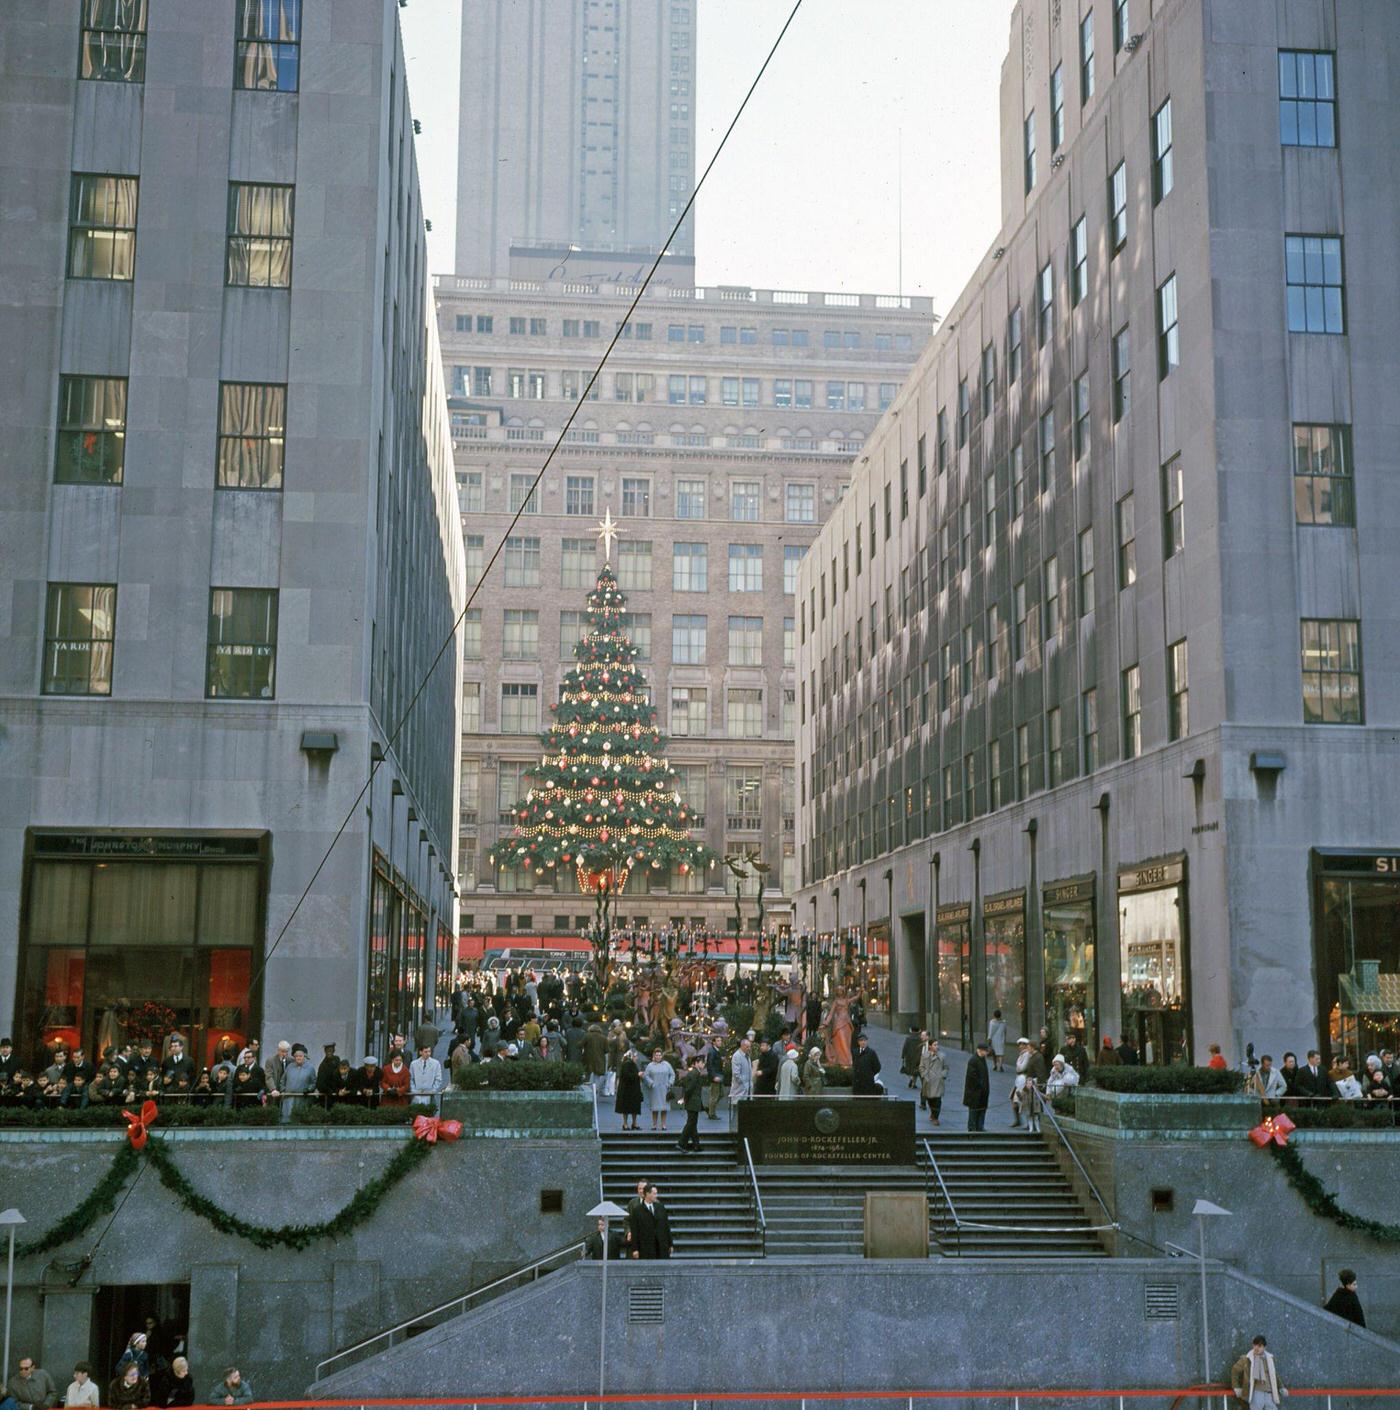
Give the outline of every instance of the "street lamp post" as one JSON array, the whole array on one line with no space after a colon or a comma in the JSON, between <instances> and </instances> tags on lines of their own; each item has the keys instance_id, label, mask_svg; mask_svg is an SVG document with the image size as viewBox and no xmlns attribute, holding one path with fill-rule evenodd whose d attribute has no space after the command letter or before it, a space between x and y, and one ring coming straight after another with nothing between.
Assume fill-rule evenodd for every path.
<instances>
[{"instance_id":1,"label":"street lamp post","mask_svg":"<svg viewBox=\"0 0 1400 1410\"><path fill-rule=\"evenodd\" d=\"M1203 1198L1197 1198L1191 1213L1197 1218L1199 1235L1198 1256L1200 1275L1200 1289L1202 1332L1202 1385L1210 1381L1209 1331L1205 1253L1205 1225L1207 1217L1229 1217L1231 1212Z\"/></svg>"},{"instance_id":2,"label":"street lamp post","mask_svg":"<svg viewBox=\"0 0 1400 1410\"><path fill-rule=\"evenodd\" d=\"M6 1227L8 1232L8 1250L5 1303L3 1360L0 1364L0 1375L6 1374L10 1365L12 1300L14 1280L15 1241L17 1228L22 1226L27 1222L18 1209L12 1208L0 1212L0 1226Z\"/></svg>"},{"instance_id":3,"label":"street lamp post","mask_svg":"<svg viewBox=\"0 0 1400 1410\"><path fill-rule=\"evenodd\" d=\"M606 1339L607 1276L609 1257L609 1220L626 1217L626 1211L614 1202L604 1200L588 1212L589 1218L601 1218L603 1222L602 1255L602 1277L600 1307L599 1395L600 1403L604 1394Z\"/></svg>"}]
</instances>

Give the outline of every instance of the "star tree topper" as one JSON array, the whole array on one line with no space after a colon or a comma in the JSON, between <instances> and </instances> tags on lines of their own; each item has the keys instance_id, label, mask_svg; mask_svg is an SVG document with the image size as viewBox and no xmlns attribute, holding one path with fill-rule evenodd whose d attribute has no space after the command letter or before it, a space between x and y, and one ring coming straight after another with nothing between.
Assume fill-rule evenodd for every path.
<instances>
[{"instance_id":1,"label":"star tree topper","mask_svg":"<svg viewBox=\"0 0 1400 1410\"><path fill-rule=\"evenodd\" d=\"M604 519L599 522L597 536L603 543L605 552L605 564L611 560L613 542L623 531L619 525L612 519L610 505L605 513Z\"/></svg>"}]
</instances>

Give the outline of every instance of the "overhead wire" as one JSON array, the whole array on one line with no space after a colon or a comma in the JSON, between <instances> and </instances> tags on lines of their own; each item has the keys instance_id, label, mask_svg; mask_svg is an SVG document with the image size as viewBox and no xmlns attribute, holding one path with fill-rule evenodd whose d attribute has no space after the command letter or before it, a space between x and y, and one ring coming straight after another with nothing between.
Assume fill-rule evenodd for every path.
<instances>
[{"instance_id":1,"label":"overhead wire","mask_svg":"<svg viewBox=\"0 0 1400 1410\"><path fill-rule=\"evenodd\" d=\"M787 17L667 237L660 248L593 371L510 522L490 556L452 626L384 744L383 755L387 756L460 629L482 586L520 520L573 425L658 270L664 258L783 41L805 0L796 0ZM292 925L319 878L335 848L371 788L384 757L372 760L368 777L351 804L324 853L251 978L250 991L262 977L271 958Z\"/></svg>"}]
</instances>

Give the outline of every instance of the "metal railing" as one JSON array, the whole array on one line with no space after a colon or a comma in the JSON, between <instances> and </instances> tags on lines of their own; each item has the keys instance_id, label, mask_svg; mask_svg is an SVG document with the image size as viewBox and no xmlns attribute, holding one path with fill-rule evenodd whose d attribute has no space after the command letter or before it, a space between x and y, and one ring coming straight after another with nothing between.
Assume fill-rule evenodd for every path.
<instances>
[{"instance_id":1,"label":"metal railing","mask_svg":"<svg viewBox=\"0 0 1400 1410\"><path fill-rule=\"evenodd\" d=\"M925 1177L926 1193L929 1189L928 1173L932 1174L938 1188L938 1196L935 1204L945 1208L952 1224L954 1240L954 1256L961 1257L961 1231L962 1223L935 1157L929 1140L926 1136L921 1142L927 1161L927 1172ZM941 1249L942 1243L941 1236L939 1241Z\"/></svg>"},{"instance_id":2,"label":"metal railing","mask_svg":"<svg viewBox=\"0 0 1400 1410\"><path fill-rule=\"evenodd\" d=\"M1052 1099L1048 1099L1037 1088L1037 1102L1040 1114L1047 1118L1077 1171L1098 1204L1109 1227L1115 1231L1119 1230L1119 1225L1079 1157L1054 1112Z\"/></svg>"},{"instance_id":3,"label":"metal railing","mask_svg":"<svg viewBox=\"0 0 1400 1410\"><path fill-rule=\"evenodd\" d=\"M766 1218L751 1151L749 1140L744 1137L743 1146L754 1200L757 1231L760 1243L761 1256L766 1257Z\"/></svg>"},{"instance_id":4,"label":"metal railing","mask_svg":"<svg viewBox=\"0 0 1400 1410\"><path fill-rule=\"evenodd\" d=\"M386 1330L343 1349L318 1363L315 1375L318 1381L331 1371L344 1369L465 1312L482 1303L491 1301L519 1287L535 1282L542 1276L577 1261L583 1256L586 1245L581 1241L566 1246L485 1285L403 1321Z\"/></svg>"}]
</instances>

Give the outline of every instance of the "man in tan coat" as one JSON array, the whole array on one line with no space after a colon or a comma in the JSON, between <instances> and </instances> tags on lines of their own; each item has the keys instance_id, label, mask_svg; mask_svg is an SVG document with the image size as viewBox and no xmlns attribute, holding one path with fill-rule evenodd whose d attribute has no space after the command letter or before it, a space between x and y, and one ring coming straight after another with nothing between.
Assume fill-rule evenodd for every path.
<instances>
[{"instance_id":1,"label":"man in tan coat","mask_svg":"<svg viewBox=\"0 0 1400 1410\"><path fill-rule=\"evenodd\" d=\"M1267 1351L1265 1337L1257 1334L1252 1341L1251 1349L1237 1360L1231 1368L1231 1387L1237 1399L1252 1410L1277 1410L1288 1391L1280 1385L1273 1356Z\"/></svg>"}]
</instances>

